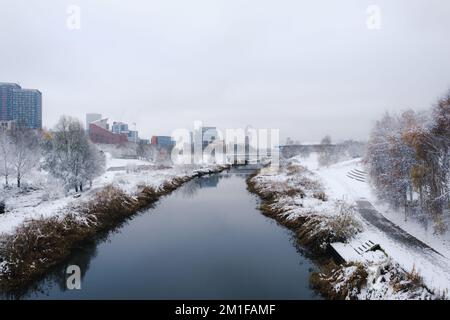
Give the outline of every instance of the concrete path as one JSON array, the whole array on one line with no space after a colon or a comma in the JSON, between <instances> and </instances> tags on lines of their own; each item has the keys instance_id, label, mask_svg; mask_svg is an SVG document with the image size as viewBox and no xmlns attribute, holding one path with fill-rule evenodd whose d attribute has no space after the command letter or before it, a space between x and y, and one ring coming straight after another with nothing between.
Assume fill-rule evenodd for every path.
<instances>
[{"instance_id":1,"label":"concrete path","mask_svg":"<svg viewBox=\"0 0 450 320\"><path fill-rule=\"evenodd\" d=\"M377 211L369 201L365 200L356 201L358 208L358 210L362 217L369 223L377 228L391 238L403 245L417 250L418 249L422 250L426 252L433 252L442 256L444 256L426 244L405 231L395 224L389 220L384 217L381 213Z\"/></svg>"}]
</instances>

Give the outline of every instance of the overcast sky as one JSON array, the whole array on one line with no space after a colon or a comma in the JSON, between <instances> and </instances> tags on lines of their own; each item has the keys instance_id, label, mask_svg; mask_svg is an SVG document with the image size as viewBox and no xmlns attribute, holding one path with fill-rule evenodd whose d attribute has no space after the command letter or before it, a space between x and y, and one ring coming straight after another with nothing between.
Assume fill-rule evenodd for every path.
<instances>
[{"instance_id":1,"label":"overcast sky","mask_svg":"<svg viewBox=\"0 0 450 320\"><path fill-rule=\"evenodd\" d=\"M66 1L58 0L0 0L0 82L19 82L22 86L40 89L43 94L43 122L46 127L53 127L62 113L84 119L87 112L98 112L111 119L136 123L141 136L171 133L174 128L192 128L194 120L201 120L207 125L229 128L244 127L249 124L256 128L279 128L282 139L289 137L303 141L318 140L327 133L336 139L353 138L366 138L373 123L385 110L396 111L410 107L416 109L425 109L450 88L450 2L444 0L330 1L272 0L147 0L143 1L105 0ZM381 30L367 29L367 7L376 4L381 10ZM81 7L81 30L70 30L67 26L69 4Z\"/></svg>"}]
</instances>

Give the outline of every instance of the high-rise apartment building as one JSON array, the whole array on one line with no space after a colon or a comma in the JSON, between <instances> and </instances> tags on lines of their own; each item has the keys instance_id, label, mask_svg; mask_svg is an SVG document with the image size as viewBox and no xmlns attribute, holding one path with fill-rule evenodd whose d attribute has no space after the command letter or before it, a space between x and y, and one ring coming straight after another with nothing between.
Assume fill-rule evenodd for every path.
<instances>
[{"instance_id":1,"label":"high-rise apartment building","mask_svg":"<svg viewBox=\"0 0 450 320\"><path fill-rule=\"evenodd\" d=\"M0 83L0 121L15 121L16 128L21 128L38 129L42 128L42 95L40 91L35 89L22 89L18 84L10 83Z\"/></svg>"}]
</instances>

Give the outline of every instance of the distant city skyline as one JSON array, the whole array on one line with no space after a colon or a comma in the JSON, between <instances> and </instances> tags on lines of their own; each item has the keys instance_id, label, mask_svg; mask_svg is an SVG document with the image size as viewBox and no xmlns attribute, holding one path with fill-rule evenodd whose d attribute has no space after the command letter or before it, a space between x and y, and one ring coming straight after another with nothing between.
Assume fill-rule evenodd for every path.
<instances>
[{"instance_id":1,"label":"distant city skyline","mask_svg":"<svg viewBox=\"0 0 450 320\"><path fill-rule=\"evenodd\" d=\"M63 113L84 121L85 113L96 112L107 115L112 120L134 123L141 136L168 135L176 128L191 128L195 120L220 128L244 128L249 124L256 128L279 128L281 140L318 141L328 133L335 140L367 138L372 125L385 111L396 112L407 108L426 109L450 89L450 43L448 39L450 3L435 0L427 1L377 1L381 15L380 29L368 29L368 8L374 2L364 0L330 1L264 1L206 0L180 1L137 1L132 5L122 1L77 0L73 1L12 1L0 11L0 28L4 45L9 49L0 51L1 81L18 82L24 87L38 88L43 94L43 127L52 128ZM68 5L76 5L81 9L79 30L67 28Z\"/></svg>"}]
</instances>

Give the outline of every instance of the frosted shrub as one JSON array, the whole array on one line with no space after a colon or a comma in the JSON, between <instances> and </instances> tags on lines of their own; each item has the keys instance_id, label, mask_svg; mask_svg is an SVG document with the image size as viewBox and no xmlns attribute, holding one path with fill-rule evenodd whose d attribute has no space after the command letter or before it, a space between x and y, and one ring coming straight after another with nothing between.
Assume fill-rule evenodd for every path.
<instances>
[{"instance_id":1,"label":"frosted shrub","mask_svg":"<svg viewBox=\"0 0 450 320\"><path fill-rule=\"evenodd\" d=\"M310 281L311 286L327 298L334 300L340 299L342 300L347 299L351 300L358 299L358 296L367 283L368 274L365 266L359 263L349 263L338 266L331 261L323 266L321 272L315 272L311 274Z\"/></svg>"},{"instance_id":2,"label":"frosted shrub","mask_svg":"<svg viewBox=\"0 0 450 320\"><path fill-rule=\"evenodd\" d=\"M286 169L287 173L287 175L298 175L303 173L306 172L306 168L304 166L292 164L289 164Z\"/></svg>"},{"instance_id":3,"label":"frosted shrub","mask_svg":"<svg viewBox=\"0 0 450 320\"><path fill-rule=\"evenodd\" d=\"M361 231L362 227L359 221L355 218L356 210L354 206L346 202L341 200L335 202L335 207L337 214L330 218L330 226L333 232L338 239L348 239L357 233Z\"/></svg>"}]
</instances>

